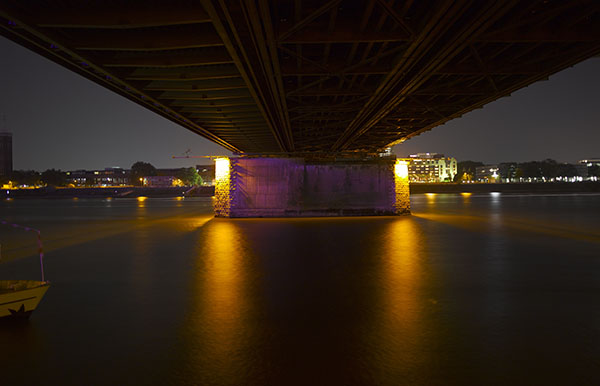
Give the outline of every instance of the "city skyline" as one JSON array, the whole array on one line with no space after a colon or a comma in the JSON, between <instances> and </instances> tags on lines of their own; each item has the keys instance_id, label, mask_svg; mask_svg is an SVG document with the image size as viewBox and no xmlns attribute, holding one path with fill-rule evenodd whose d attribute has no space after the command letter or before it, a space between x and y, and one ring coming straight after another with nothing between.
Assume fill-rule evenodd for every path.
<instances>
[{"instance_id":1,"label":"city skyline","mask_svg":"<svg viewBox=\"0 0 600 386\"><path fill-rule=\"evenodd\" d=\"M117 166L128 169L135 161L149 162L158 167L183 167L198 164L199 159L171 159L172 156L182 155L187 151L193 155L229 155L227 150L82 77L28 50L2 38L0 48L4 54L2 81L5 91L0 99L0 115L6 115L6 128L13 133L13 157L14 169L100 169ZM593 58L550 77L549 81L539 82L436 128L395 146L393 151L400 156L421 152L439 152L460 160L473 160L490 164L510 161L519 162L552 158L560 162L575 162L582 158L599 156L595 146L600 140L600 132L597 128L600 116L597 102L600 98L600 58Z\"/></svg>"}]
</instances>

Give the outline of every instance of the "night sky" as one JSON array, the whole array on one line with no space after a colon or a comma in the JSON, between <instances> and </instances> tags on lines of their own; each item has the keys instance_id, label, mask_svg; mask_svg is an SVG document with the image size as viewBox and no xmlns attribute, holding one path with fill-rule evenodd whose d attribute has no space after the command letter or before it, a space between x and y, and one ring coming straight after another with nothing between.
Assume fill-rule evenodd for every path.
<instances>
[{"instance_id":1,"label":"night sky","mask_svg":"<svg viewBox=\"0 0 600 386\"><path fill-rule=\"evenodd\" d=\"M180 155L189 149L193 155L227 155L228 151L126 99L28 50L0 36L0 115L6 115L6 125L0 117L0 131L12 130L14 169L33 169L42 171L51 167L64 170L87 169L99 169L115 166L129 168L135 161L147 161L158 167L177 167L209 163L204 159L172 159L172 155ZM593 58L555 75L547 81L537 83L421 135L395 147L394 152L401 156L419 152L438 152L463 160L475 160L487 163L536 160L552 158L562 162L574 162L583 158L600 156L600 58Z\"/></svg>"}]
</instances>

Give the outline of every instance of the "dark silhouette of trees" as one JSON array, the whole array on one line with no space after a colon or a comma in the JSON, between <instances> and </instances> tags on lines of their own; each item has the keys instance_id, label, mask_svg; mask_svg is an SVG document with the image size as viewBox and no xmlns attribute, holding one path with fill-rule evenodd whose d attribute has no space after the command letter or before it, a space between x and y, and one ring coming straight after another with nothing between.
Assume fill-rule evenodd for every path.
<instances>
[{"instance_id":1,"label":"dark silhouette of trees","mask_svg":"<svg viewBox=\"0 0 600 386\"><path fill-rule=\"evenodd\" d=\"M593 176L600 177L600 166L598 165L593 165L588 167L588 176L593 177Z\"/></svg>"},{"instance_id":2,"label":"dark silhouette of trees","mask_svg":"<svg viewBox=\"0 0 600 386\"><path fill-rule=\"evenodd\" d=\"M192 186L201 185L203 181L197 171L193 166L188 168L183 168L178 171L176 177L182 181L184 185L188 186Z\"/></svg>"},{"instance_id":3,"label":"dark silhouette of trees","mask_svg":"<svg viewBox=\"0 0 600 386\"><path fill-rule=\"evenodd\" d=\"M526 178L551 180L559 177L574 177L579 175L574 164L560 164L550 158L542 161L534 161L518 164L523 173L522 177Z\"/></svg>"},{"instance_id":4,"label":"dark silhouette of trees","mask_svg":"<svg viewBox=\"0 0 600 386\"><path fill-rule=\"evenodd\" d=\"M96 182L94 178L92 177L86 177L85 180L84 185L87 187L92 187L96 185Z\"/></svg>"},{"instance_id":5,"label":"dark silhouette of trees","mask_svg":"<svg viewBox=\"0 0 600 386\"><path fill-rule=\"evenodd\" d=\"M507 180L512 180L518 178L517 176L518 164L515 162L506 162L498 164L499 171L498 171L500 178Z\"/></svg>"},{"instance_id":6,"label":"dark silhouette of trees","mask_svg":"<svg viewBox=\"0 0 600 386\"><path fill-rule=\"evenodd\" d=\"M579 175L575 165L571 164L559 164L557 168L557 177L575 177Z\"/></svg>"},{"instance_id":7,"label":"dark silhouette of trees","mask_svg":"<svg viewBox=\"0 0 600 386\"><path fill-rule=\"evenodd\" d=\"M518 181L521 179L539 181L552 181L558 178L570 178L580 176L576 166L572 164L560 163L552 159L547 159L540 161L532 161L519 163L513 162L498 163L499 175L503 180L512 181ZM475 174L475 167L484 165L480 162L468 161L458 162L458 172L455 181L464 181L473 178ZM600 167L588 167L588 176L600 176Z\"/></svg>"},{"instance_id":8,"label":"dark silhouette of trees","mask_svg":"<svg viewBox=\"0 0 600 386\"><path fill-rule=\"evenodd\" d=\"M19 186L24 185L33 186L42 184L41 177L39 172L32 170L14 170L9 180L13 182L13 185Z\"/></svg>"},{"instance_id":9,"label":"dark silhouette of trees","mask_svg":"<svg viewBox=\"0 0 600 386\"><path fill-rule=\"evenodd\" d=\"M144 183L142 181L144 177L152 176L156 176L157 174L156 168L151 164L140 161L138 161L131 166L131 172L130 176L132 185L140 186Z\"/></svg>"},{"instance_id":10,"label":"dark silhouette of trees","mask_svg":"<svg viewBox=\"0 0 600 386\"><path fill-rule=\"evenodd\" d=\"M540 166L540 162L536 161L529 161L531 162L519 163L519 169L521 169L523 175L521 176L524 178L541 178L542 176L542 172Z\"/></svg>"},{"instance_id":11,"label":"dark silhouette of trees","mask_svg":"<svg viewBox=\"0 0 600 386\"><path fill-rule=\"evenodd\" d=\"M457 163L457 173L455 177L454 176L454 181L457 182L468 180L474 180L476 173L476 168L480 166L484 166L484 163L476 161L472 161L468 160L469 161L462 161Z\"/></svg>"},{"instance_id":12,"label":"dark silhouette of trees","mask_svg":"<svg viewBox=\"0 0 600 386\"><path fill-rule=\"evenodd\" d=\"M547 180L558 177L558 171L559 165L555 160L551 159L547 159L545 160L540 162L540 169L542 177L546 179Z\"/></svg>"},{"instance_id":13,"label":"dark silhouette of trees","mask_svg":"<svg viewBox=\"0 0 600 386\"><path fill-rule=\"evenodd\" d=\"M45 184L49 186L65 186L67 179L66 173L59 170L53 169L49 169L41 173L41 181Z\"/></svg>"}]
</instances>

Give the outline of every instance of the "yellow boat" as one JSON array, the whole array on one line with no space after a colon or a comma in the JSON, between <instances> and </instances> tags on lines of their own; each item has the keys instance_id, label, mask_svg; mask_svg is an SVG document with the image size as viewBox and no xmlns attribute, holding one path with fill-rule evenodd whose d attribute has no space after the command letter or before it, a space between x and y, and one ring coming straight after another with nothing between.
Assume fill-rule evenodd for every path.
<instances>
[{"instance_id":1,"label":"yellow boat","mask_svg":"<svg viewBox=\"0 0 600 386\"><path fill-rule=\"evenodd\" d=\"M0 280L0 319L8 317L17 318L28 318L36 308L50 286L49 282L45 280L43 261L44 254L40 231L36 229L16 224L12 224L4 220L0 220L0 224L7 225L12 227L34 232L37 234L37 240L38 244L41 273L41 281L29 280ZM0 250L0 259L1 257L1 248Z\"/></svg>"},{"instance_id":2,"label":"yellow boat","mask_svg":"<svg viewBox=\"0 0 600 386\"><path fill-rule=\"evenodd\" d=\"M28 318L38 305L49 287L50 283L45 281L23 280L0 280L0 318L9 317L24 318Z\"/></svg>"}]
</instances>

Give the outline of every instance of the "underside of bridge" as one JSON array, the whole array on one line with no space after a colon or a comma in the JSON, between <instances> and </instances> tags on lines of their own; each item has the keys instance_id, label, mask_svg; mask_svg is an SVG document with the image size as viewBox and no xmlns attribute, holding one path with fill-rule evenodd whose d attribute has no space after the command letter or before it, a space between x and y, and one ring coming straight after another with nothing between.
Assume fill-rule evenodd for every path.
<instances>
[{"instance_id":1,"label":"underside of bridge","mask_svg":"<svg viewBox=\"0 0 600 386\"><path fill-rule=\"evenodd\" d=\"M493 1L471 0L327 0L128 0L3 0L0 4L0 34L234 152L241 154L288 158L280 162L273 158L231 161L224 172L217 214L242 216L329 213L403 213L408 210L407 190L392 161L380 163L372 156L385 149L600 53L600 2L596 0L515 0ZM380 200L372 201L369 193L378 192ZM361 169L349 159L364 161Z\"/></svg>"},{"instance_id":2,"label":"underside of bridge","mask_svg":"<svg viewBox=\"0 0 600 386\"><path fill-rule=\"evenodd\" d=\"M572 1L556 0L501 1L289 0L230 1L138 0L124 2L107 0L3 0L0 4L0 34L100 84L233 151L243 153L313 155L346 152L374 153L392 144L396 144L592 56L600 53L600 2L593 0Z\"/></svg>"}]
</instances>

